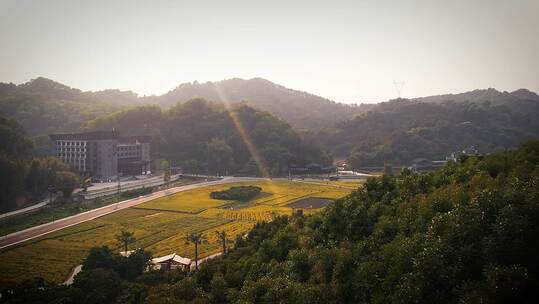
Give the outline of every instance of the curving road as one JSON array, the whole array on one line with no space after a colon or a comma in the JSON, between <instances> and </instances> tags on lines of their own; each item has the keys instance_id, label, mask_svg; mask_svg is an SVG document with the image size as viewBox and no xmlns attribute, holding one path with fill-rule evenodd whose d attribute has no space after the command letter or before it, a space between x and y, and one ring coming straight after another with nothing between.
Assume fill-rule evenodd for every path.
<instances>
[{"instance_id":1,"label":"curving road","mask_svg":"<svg viewBox=\"0 0 539 304\"><path fill-rule=\"evenodd\" d=\"M155 192L151 194L123 201L81 213L68 217L13 233L5 236L0 237L0 249L15 245L56 231L88 221L127 208L162 197L180 192L208 186L212 185L239 182L268 180L267 178L247 177L225 177L219 180L186 185ZM339 188L348 188L343 186L334 185L311 181L305 181L293 180L299 182L329 186L333 186ZM288 180L285 178L275 178L272 180Z\"/></svg>"},{"instance_id":2,"label":"curving road","mask_svg":"<svg viewBox=\"0 0 539 304\"><path fill-rule=\"evenodd\" d=\"M213 185L227 183L260 180L264 178L236 177L226 177L219 180L181 186L176 187L160 191L147 195L123 201L81 213L68 217L13 233L5 236L0 237L0 249L15 245L44 235L68 227L92 220L99 217L149 201L162 197L180 192Z\"/></svg>"}]
</instances>

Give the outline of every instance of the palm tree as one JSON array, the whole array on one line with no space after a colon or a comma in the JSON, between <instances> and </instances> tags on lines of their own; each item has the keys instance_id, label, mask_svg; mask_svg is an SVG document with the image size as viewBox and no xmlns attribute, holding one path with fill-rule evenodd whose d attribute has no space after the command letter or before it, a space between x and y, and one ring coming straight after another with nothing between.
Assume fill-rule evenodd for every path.
<instances>
[{"instance_id":1,"label":"palm tree","mask_svg":"<svg viewBox=\"0 0 539 304\"><path fill-rule=\"evenodd\" d=\"M202 233L191 233L186 236L187 241L193 243L195 246L195 269L198 270L198 246L200 243L201 245L204 240L202 237Z\"/></svg>"},{"instance_id":2,"label":"palm tree","mask_svg":"<svg viewBox=\"0 0 539 304\"><path fill-rule=\"evenodd\" d=\"M223 248L223 255L226 255L227 251L226 245L227 241L227 236L226 231L222 230L224 231L216 231L216 233L222 244Z\"/></svg>"},{"instance_id":3,"label":"palm tree","mask_svg":"<svg viewBox=\"0 0 539 304\"><path fill-rule=\"evenodd\" d=\"M135 240L133 233L126 230L122 230L116 237L119 242L123 244L124 248L124 251L127 255L128 245L128 244L133 243Z\"/></svg>"}]
</instances>

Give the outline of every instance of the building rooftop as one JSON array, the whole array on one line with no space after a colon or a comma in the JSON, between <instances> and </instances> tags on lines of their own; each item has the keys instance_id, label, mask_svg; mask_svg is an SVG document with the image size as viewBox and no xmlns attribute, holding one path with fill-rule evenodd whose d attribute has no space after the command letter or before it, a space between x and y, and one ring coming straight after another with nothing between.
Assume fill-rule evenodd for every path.
<instances>
[{"instance_id":1,"label":"building rooftop","mask_svg":"<svg viewBox=\"0 0 539 304\"><path fill-rule=\"evenodd\" d=\"M152 138L149 136L144 135L142 136L135 136L119 137L118 139L119 143L130 143L137 142L146 143L150 143Z\"/></svg>"},{"instance_id":2,"label":"building rooftop","mask_svg":"<svg viewBox=\"0 0 539 304\"><path fill-rule=\"evenodd\" d=\"M155 258L154 257L151 261L152 264L155 264L167 262L174 262L185 265L189 265L191 264L191 260L180 256L175 253L161 257Z\"/></svg>"},{"instance_id":3,"label":"building rooftop","mask_svg":"<svg viewBox=\"0 0 539 304\"><path fill-rule=\"evenodd\" d=\"M73 133L62 133L50 134L49 137L53 140L99 140L114 139L118 139L119 135L117 131L93 131L95 132Z\"/></svg>"}]
</instances>

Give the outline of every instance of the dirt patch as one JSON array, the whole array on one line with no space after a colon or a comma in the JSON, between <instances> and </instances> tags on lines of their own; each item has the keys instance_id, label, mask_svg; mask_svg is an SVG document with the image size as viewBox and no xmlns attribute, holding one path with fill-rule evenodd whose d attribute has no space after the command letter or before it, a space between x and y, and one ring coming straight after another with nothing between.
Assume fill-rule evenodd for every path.
<instances>
[{"instance_id":1,"label":"dirt patch","mask_svg":"<svg viewBox=\"0 0 539 304\"><path fill-rule=\"evenodd\" d=\"M332 199L324 198L312 197L308 197L310 198L306 198L298 200L287 205L285 206L288 207L300 209L316 209L324 207L333 202L333 200Z\"/></svg>"},{"instance_id":2,"label":"dirt patch","mask_svg":"<svg viewBox=\"0 0 539 304\"><path fill-rule=\"evenodd\" d=\"M147 218L148 217L152 217L157 216L164 213L160 212L157 212L159 213L155 213L148 215L144 216Z\"/></svg>"}]
</instances>

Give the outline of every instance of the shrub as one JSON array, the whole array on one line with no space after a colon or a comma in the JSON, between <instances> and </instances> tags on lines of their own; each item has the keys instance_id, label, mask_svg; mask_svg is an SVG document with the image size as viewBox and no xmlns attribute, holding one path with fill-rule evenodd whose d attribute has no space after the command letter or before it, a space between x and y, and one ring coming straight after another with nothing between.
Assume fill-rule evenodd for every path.
<instances>
[{"instance_id":1,"label":"shrub","mask_svg":"<svg viewBox=\"0 0 539 304\"><path fill-rule=\"evenodd\" d=\"M223 191L216 191L210 193L210 197L214 199L225 200L230 200L247 201L259 195L262 189L256 186L235 186Z\"/></svg>"}]
</instances>

